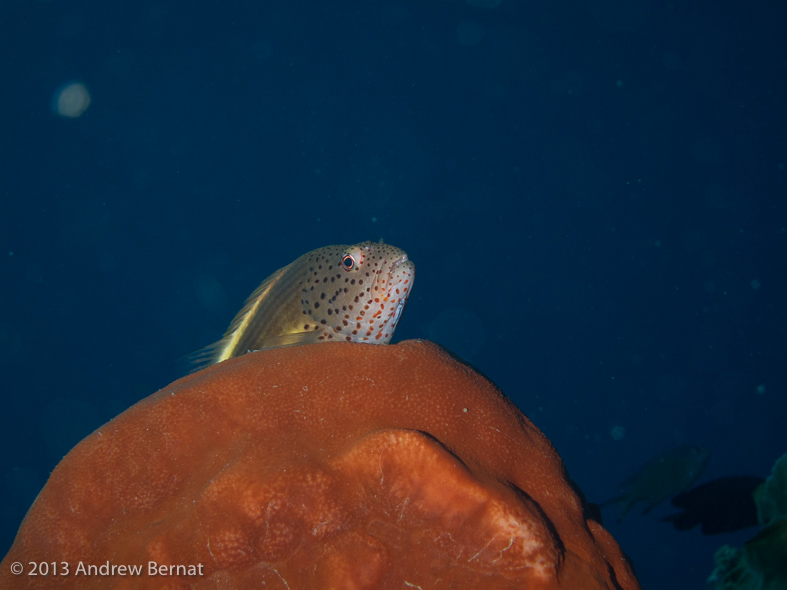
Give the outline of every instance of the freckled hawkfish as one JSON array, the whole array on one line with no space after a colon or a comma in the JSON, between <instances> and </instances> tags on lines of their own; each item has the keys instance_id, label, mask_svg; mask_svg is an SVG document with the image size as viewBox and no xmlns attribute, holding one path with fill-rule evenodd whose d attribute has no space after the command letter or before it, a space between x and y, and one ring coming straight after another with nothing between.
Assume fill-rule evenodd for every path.
<instances>
[{"instance_id":1,"label":"freckled hawkfish","mask_svg":"<svg viewBox=\"0 0 787 590\"><path fill-rule=\"evenodd\" d=\"M221 340L203 350L195 359L200 366L215 364L251 351L281 346L332 341L342 341L384 344L390 342L412 289L416 267L403 250L385 243L365 242L360 244L327 246L307 253L271 275L250 295Z\"/></svg>"}]
</instances>

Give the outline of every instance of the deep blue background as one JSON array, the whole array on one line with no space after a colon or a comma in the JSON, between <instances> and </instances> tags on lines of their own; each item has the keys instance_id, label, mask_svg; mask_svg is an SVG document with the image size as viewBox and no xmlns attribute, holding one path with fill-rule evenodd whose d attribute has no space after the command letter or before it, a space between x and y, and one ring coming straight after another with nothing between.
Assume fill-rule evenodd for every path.
<instances>
[{"instance_id":1,"label":"deep blue background","mask_svg":"<svg viewBox=\"0 0 787 590\"><path fill-rule=\"evenodd\" d=\"M733 474L766 474L786 446L787 241L787 18L783 4L722 1L664 2L637 0L504 1L495 7L474 6L459 0L185 2L15 1L0 3L0 344L1 446L0 555L4 554L25 511L58 460L81 438L128 406L184 374L183 356L217 339L247 296L267 274L317 246L382 238L406 250L418 267L415 289L397 333L398 338L430 337L461 353L497 383L553 441L587 498L598 501L617 493L618 485L650 457L678 444L699 444L714 451L704 479ZM671 511L665 505L646 517L635 514L619 526L609 510L604 521L633 560L644 587L702 588L717 546L744 541L753 531L711 538L675 531L657 519ZM58 87L76 81L86 84L92 106L78 119L59 118L50 107ZM616 425L626 429L622 441L610 436Z\"/></svg>"}]
</instances>

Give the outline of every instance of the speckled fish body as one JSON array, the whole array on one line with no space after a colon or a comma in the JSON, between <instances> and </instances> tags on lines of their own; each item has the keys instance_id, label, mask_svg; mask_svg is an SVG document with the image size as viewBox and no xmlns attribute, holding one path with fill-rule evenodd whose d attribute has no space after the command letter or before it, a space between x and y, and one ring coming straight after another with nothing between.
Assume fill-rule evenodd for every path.
<instances>
[{"instance_id":1,"label":"speckled fish body","mask_svg":"<svg viewBox=\"0 0 787 590\"><path fill-rule=\"evenodd\" d=\"M250 296L221 340L209 347L200 355L203 365L217 363L250 351L281 346L330 341L342 341L384 344L390 342L412 289L416 267L403 250L385 243L365 242L349 246L339 245L323 247L305 254L268 277Z\"/></svg>"}]
</instances>

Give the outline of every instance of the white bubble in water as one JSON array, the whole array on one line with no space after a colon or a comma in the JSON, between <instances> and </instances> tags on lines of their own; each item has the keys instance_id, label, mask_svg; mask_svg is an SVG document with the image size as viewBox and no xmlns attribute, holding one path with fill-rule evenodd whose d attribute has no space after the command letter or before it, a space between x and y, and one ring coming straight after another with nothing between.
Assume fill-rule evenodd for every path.
<instances>
[{"instance_id":1,"label":"white bubble in water","mask_svg":"<svg viewBox=\"0 0 787 590\"><path fill-rule=\"evenodd\" d=\"M86 111L90 104L91 100L90 94L86 87L80 83L71 83L58 89L55 94L53 107L56 113L62 116L72 118L76 118L80 116Z\"/></svg>"},{"instance_id":2,"label":"white bubble in water","mask_svg":"<svg viewBox=\"0 0 787 590\"><path fill-rule=\"evenodd\" d=\"M622 440L625 435L625 428L621 426L615 426L611 429L610 434L613 440L618 441Z\"/></svg>"}]
</instances>

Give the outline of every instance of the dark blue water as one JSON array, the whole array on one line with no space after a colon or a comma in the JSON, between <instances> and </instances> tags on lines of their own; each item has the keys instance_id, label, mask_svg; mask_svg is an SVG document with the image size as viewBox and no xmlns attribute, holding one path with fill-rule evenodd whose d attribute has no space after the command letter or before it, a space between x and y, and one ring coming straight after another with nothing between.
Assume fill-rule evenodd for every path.
<instances>
[{"instance_id":1,"label":"dark blue water","mask_svg":"<svg viewBox=\"0 0 787 590\"><path fill-rule=\"evenodd\" d=\"M267 274L317 246L382 239L406 250L419 268L415 290L397 332L398 338L430 337L464 355L509 394L552 440L589 500L601 501L650 457L678 444L704 445L714 452L704 479L735 474L765 475L786 449L787 253L787 13L778 3L506 0L491 8L458 1L115 2L15 1L0 3L0 121L0 443L0 554L4 554L27 508L59 459L81 438L127 407L183 374L181 357L217 339L247 296ZM620 526L608 510L604 520L634 562L644 587L699 588L713 568L712 552L723 543L739 544L754 531L710 538L677 532L658 519L671 511L664 505L645 518L636 513ZM92 100L80 117L56 114L57 91L81 82Z\"/></svg>"}]
</instances>

